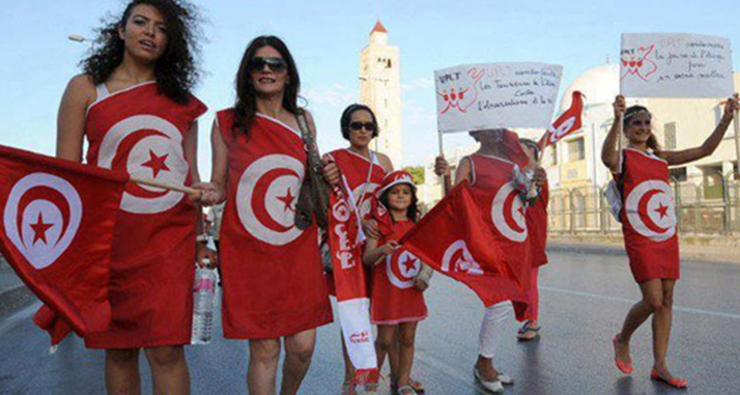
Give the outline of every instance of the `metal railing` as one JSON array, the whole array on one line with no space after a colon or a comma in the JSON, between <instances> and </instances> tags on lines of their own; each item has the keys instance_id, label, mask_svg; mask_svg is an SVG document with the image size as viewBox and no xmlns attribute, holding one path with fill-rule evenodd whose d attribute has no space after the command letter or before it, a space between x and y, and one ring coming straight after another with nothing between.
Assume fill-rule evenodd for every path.
<instances>
[{"instance_id":1,"label":"metal railing","mask_svg":"<svg viewBox=\"0 0 740 395\"><path fill-rule=\"evenodd\" d=\"M740 178L731 173L726 173L707 171L703 175L683 177L682 180L672 179L671 183L674 193L679 230L683 233L714 235L740 235ZM609 206L604 196L606 186L583 186L585 187L554 189L550 191L549 216L549 232L559 234L577 234L621 232L621 224L614 219L609 211Z\"/></svg>"}]
</instances>

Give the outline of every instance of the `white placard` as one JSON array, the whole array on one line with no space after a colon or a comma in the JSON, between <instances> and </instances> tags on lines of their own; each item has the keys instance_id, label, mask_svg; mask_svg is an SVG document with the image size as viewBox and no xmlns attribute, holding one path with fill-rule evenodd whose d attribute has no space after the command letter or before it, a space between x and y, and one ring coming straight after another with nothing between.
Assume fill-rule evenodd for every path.
<instances>
[{"instance_id":1,"label":"white placard","mask_svg":"<svg viewBox=\"0 0 740 395\"><path fill-rule=\"evenodd\" d=\"M437 112L438 128L441 133L461 132L473 130L500 128L546 128L550 125L562 74L562 66L528 62L526 63L501 63L464 65L435 71L435 84L437 95Z\"/></svg>"},{"instance_id":2,"label":"white placard","mask_svg":"<svg viewBox=\"0 0 740 395\"><path fill-rule=\"evenodd\" d=\"M731 96L734 90L733 77L732 54L730 41L724 38L704 35L684 34L668 34L650 33L646 34L622 34L620 60L620 92L627 97L648 98L653 97L676 98L692 97L697 98L714 98Z\"/></svg>"}]
</instances>

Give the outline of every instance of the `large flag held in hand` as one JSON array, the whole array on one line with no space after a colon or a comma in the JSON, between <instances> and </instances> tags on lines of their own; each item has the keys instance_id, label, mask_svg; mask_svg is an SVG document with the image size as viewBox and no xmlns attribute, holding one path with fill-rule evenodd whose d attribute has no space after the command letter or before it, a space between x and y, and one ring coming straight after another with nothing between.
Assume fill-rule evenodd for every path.
<instances>
[{"instance_id":1,"label":"large flag held in hand","mask_svg":"<svg viewBox=\"0 0 740 395\"><path fill-rule=\"evenodd\" d=\"M538 143L540 150L544 149L546 146L555 144L563 138L575 131L579 130L582 126L582 114L584 106L583 95L579 90L572 93L572 100L571 107L559 116L548 129Z\"/></svg>"},{"instance_id":2,"label":"large flag held in hand","mask_svg":"<svg viewBox=\"0 0 740 395\"><path fill-rule=\"evenodd\" d=\"M364 380L370 372L377 370L377 359L372 338L372 330L369 311L370 303L367 293L365 275L362 264L362 251L360 243L362 236L359 218L359 212L352 199L345 180L343 188L336 188L330 195L329 227L328 227L332 266L335 283L339 317L342 332L350 359L356 370L355 380Z\"/></svg>"},{"instance_id":3,"label":"large flag held in hand","mask_svg":"<svg viewBox=\"0 0 740 395\"><path fill-rule=\"evenodd\" d=\"M399 242L428 265L443 274L463 283L473 290L487 307L501 300L501 293L509 297L518 311L526 309L526 299L524 295L524 285L519 282L511 267L506 263L505 256L499 245L495 241L495 236L489 225L483 220L484 214L471 194L466 180L456 187L409 231Z\"/></svg>"},{"instance_id":4,"label":"large flag held in hand","mask_svg":"<svg viewBox=\"0 0 740 395\"><path fill-rule=\"evenodd\" d=\"M120 173L44 156L0 145L0 207L4 217L0 225L0 250L17 274L45 305L34 320L51 333L53 344L57 344L70 329L81 335L106 329L111 320L111 309L108 299L108 284L114 225L127 175Z\"/></svg>"}]
</instances>

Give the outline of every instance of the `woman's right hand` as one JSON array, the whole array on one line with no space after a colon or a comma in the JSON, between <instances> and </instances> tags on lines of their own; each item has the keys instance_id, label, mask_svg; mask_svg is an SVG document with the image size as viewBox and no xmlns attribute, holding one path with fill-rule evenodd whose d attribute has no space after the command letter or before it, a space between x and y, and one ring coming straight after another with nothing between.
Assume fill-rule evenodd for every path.
<instances>
[{"instance_id":1,"label":"woman's right hand","mask_svg":"<svg viewBox=\"0 0 740 395\"><path fill-rule=\"evenodd\" d=\"M449 176L450 174L450 170L449 165L445 158L441 155L436 158L434 172L439 176Z\"/></svg>"},{"instance_id":2,"label":"woman's right hand","mask_svg":"<svg viewBox=\"0 0 740 395\"><path fill-rule=\"evenodd\" d=\"M377 223L374 219L370 219L362 222L363 230L367 237L373 238L377 240L381 238L382 236Z\"/></svg>"},{"instance_id":3,"label":"woman's right hand","mask_svg":"<svg viewBox=\"0 0 740 395\"><path fill-rule=\"evenodd\" d=\"M392 255L396 250L399 246L398 242L396 241L391 240L382 246L383 252L386 255Z\"/></svg>"},{"instance_id":4,"label":"woman's right hand","mask_svg":"<svg viewBox=\"0 0 740 395\"><path fill-rule=\"evenodd\" d=\"M215 184L211 183L197 183L193 185L192 184L192 188L202 191L199 201L203 206L211 206L220 203L223 199L223 193Z\"/></svg>"},{"instance_id":5,"label":"woman's right hand","mask_svg":"<svg viewBox=\"0 0 740 395\"><path fill-rule=\"evenodd\" d=\"M618 118L626 112L626 100L624 96L622 95L617 95L613 104L614 114L616 120Z\"/></svg>"}]
</instances>

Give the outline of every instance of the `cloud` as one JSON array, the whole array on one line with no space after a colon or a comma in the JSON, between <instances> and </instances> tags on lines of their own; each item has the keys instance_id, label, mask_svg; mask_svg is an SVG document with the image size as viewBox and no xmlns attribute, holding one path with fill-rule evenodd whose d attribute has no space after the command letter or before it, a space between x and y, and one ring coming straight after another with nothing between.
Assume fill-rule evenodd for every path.
<instances>
[{"instance_id":1,"label":"cloud","mask_svg":"<svg viewBox=\"0 0 740 395\"><path fill-rule=\"evenodd\" d=\"M429 88L434 86L434 80L431 78L418 78L407 83L402 83L402 90L406 92L418 89L422 89Z\"/></svg>"},{"instance_id":2,"label":"cloud","mask_svg":"<svg viewBox=\"0 0 740 395\"><path fill-rule=\"evenodd\" d=\"M359 93L357 89L351 89L339 83L335 83L330 86L324 86L313 89L308 89L302 92L302 95L312 104L320 106L326 106L334 108L338 108L343 107L353 102L357 101L359 97Z\"/></svg>"}]
</instances>

